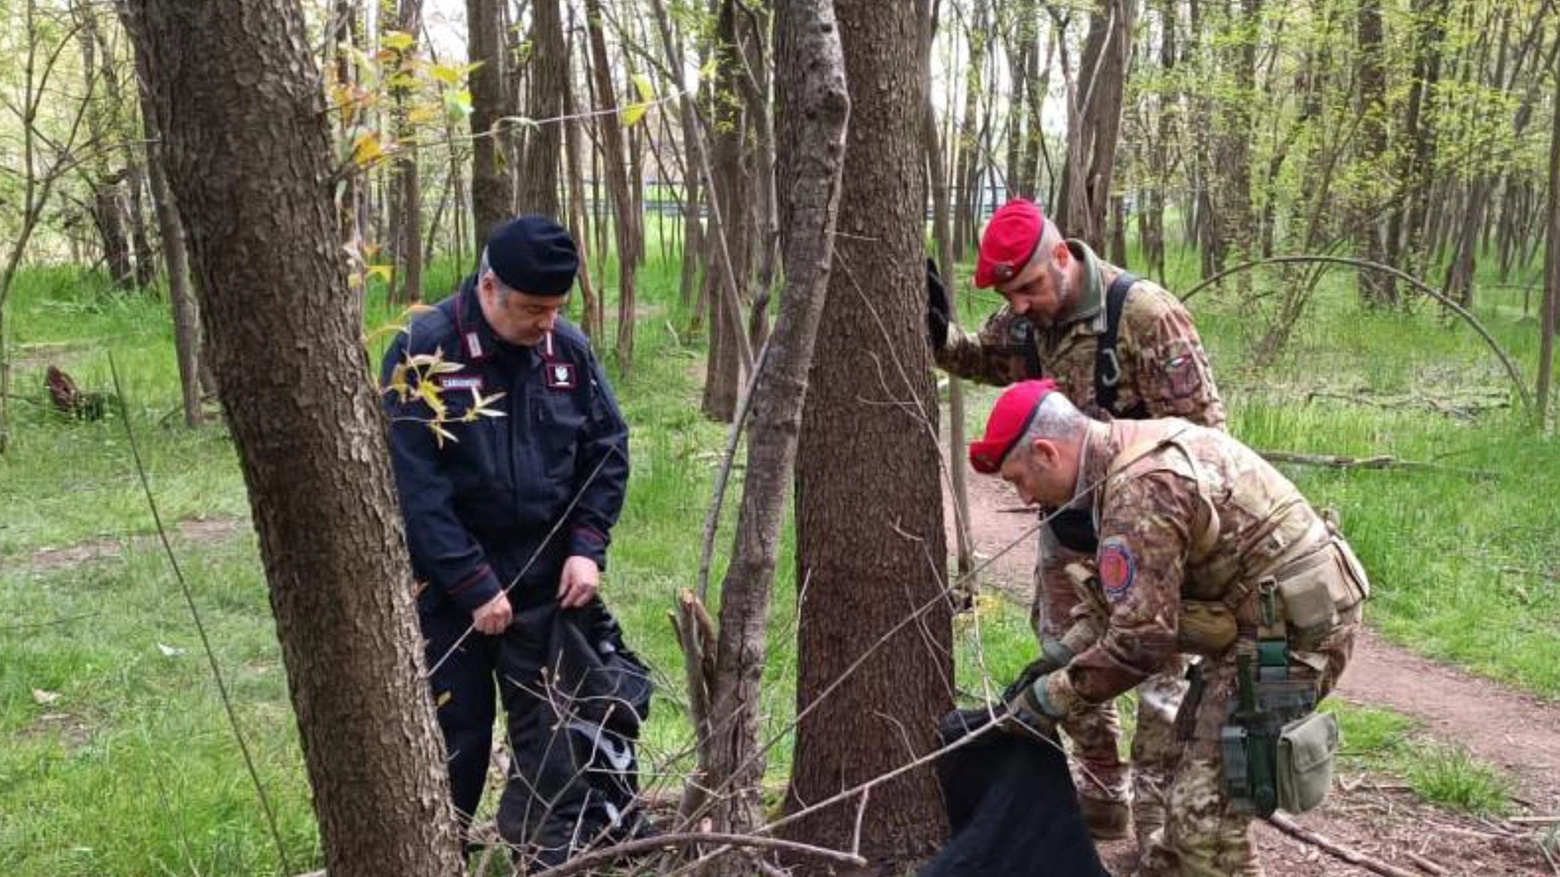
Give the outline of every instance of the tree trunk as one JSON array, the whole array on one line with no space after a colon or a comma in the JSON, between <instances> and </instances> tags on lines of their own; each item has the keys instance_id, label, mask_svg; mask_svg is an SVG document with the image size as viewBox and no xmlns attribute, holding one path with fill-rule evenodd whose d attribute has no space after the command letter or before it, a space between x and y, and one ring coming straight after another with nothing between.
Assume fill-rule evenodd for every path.
<instances>
[{"instance_id":1,"label":"tree trunk","mask_svg":"<svg viewBox=\"0 0 1560 877\"><path fill-rule=\"evenodd\" d=\"M1356 77L1358 84L1358 111L1361 120L1359 160L1380 166L1380 173L1390 173L1388 161L1388 113L1386 99L1385 55L1381 0L1360 0L1357 15L1358 59ZM1380 211L1380 198L1389 193L1379 189L1373 198L1367 188L1357 202L1356 217L1352 223L1358 236L1356 247L1363 259L1386 264L1389 258L1386 222ZM1369 306L1394 307L1397 299L1396 278L1384 272L1360 271L1356 273L1360 298Z\"/></svg>"},{"instance_id":2,"label":"tree trunk","mask_svg":"<svg viewBox=\"0 0 1560 877\"><path fill-rule=\"evenodd\" d=\"M939 141L934 108L929 93L923 114L923 140L927 158L927 175L930 185L933 214L933 237L946 285L950 292L950 322L958 323L958 273L953 254L950 225L950 200L943 162L944 154ZM973 549L969 531L969 505L965 469L960 463L966 444L964 428L964 395L961 378L948 374L949 409L948 442L950 466L949 484L955 512L955 530L957 549L957 569L961 578L966 577L974 567ZM928 61L931 39L929 26L928 47Z\"/></svg>"},{"instance_id":3,"label":"tree trunk","mask_svg":"<svg viewBox=\"0 0 1560 877\"><path fill-rule=\"evenodd\" d=\"M581 329L595 344L602 338L603 309L589 270L589 240L586 215L587 208L581 160L582 120L570 117L563 125L567 183L569 190L569 222L570 232L580 250L579 268L576 280L581 292ZM565 115L576 116L572 76L567 75L563 81ZM571 54L573 35L572 20L565 45L565 57Z\"/></svg>"},{"instance_id":4,"label":"tree trunk","mask_svg":"<svg viewBox=\"0 0 1560 877\"><path fill-rule=\"evenodd\" d=\"M249 493L328 871L334 877L394 874L459 875L463 870L412 603L412 582L394 495L382 421L361 340L362 320L339 250L332 198L333 166L324 93L299 6L286 0L238 0L218 5L198 0L129 0L129 19L149 75L148 89L165 142L170 182L184 216L217 373Z\"/></svg>"},{"instance_id":5,"label":"tree trunk","mask_svg":"<svg viewBox=\"0 0 1560 877\"><path fill-rule=\"evenodd\" d=\"M616 345L617 367L625 377L632 368L635 316L635 267L637 262L640 218L635 213L628 180L621 124L618 117L602 22L601 0L585 0L586 17L598 108L608 112L597 119L602 138L606 174L613 205L618 256L619 284L618 321Z\"/></svg>"},{"instance_id":6,"label":"tree trunk","mask_svg":"<svg viewBox=\"0 0 1560 877\"><path fill-rule=\"evenodd\" d=\"M705 417L727 423L735 414L742 378L738 334L744 331L736 303L750 300L753 213L750 209L752 157L744 107L737 99L745 56L745 43L753 35L737 20L736 0L721 0L716 25L715 51L718 58L715 93L730 96L716 101L711 163L717 219L711 229L717 243L710 252L716 261L706 267L710 306L710 346L702 408ZM735 286L735 293L721 294L725 282Z\"/></svg>"},{"instance_id":7,"label":"tree trunk","mask_svg":"<svg viewBox=\"0 0 1560 877\"><path fill-rule=\"evenodd\" d=\"M711 729L709 786L722 790L714 820L718 831L748 832L761 823L760 783L765 769L758 739L762 725L761 690L771 593L807 391L809 368L829 286L849 108L841 48L831 0L781 0L776 9L777 101L785 123L778 159L785 180L783 253L786 288L768 351L755 381L744 490L732 559L722 590L718 652L711 714L719 722ZM730 863L725 873L748 873L738 864Z\"/></svg>"},{"instance_id":8,"label":"tree trunk","mask_svg":"<svg viewBox=\"0 0 1560 877\"><path fill-rule=\"evenodd\" d=\"M146 146L148 176L168 280L168 286L174 331L175 349L180 378L182 403L186 428L196 428L203 422L201 374L201 334L198 309L190 282L187 247L182 223L167 180L164 147L148 87L150 79L141 52L135 52L139 98Z\"/></svg>"},{"instance_id":9,"label":"tree trunk","mask_svg":"<svg viewBox=\"0 0 1560 877\"><path fill-rule=\"evenodd\" d=\"M962 122L959 129L958 169L954 178L960 183L957 198L959 207L954 218L953 253L955 262L963 260L967 246L978 247L979 217L982 199L979 189L981 159L979 147L980 134L978 126L980 98L983 91L982 70L988 54L987 39L989 0L975 0L970 25L966 33L969 44L969 59L965 69L965 95ZM944 268L951 272L955 268L950 264Z\"/></svg>"},{"instance_id":10,"label":"tree trunk","mask_svg":"<svg viewBox=\"0 0 1560 877\"><path fill-rule=\"evenodd\" d=\"M530 64L528 104L524 109L524 114L536 119L555 119L562 116L569 69L559 0L531 0L531 33L532 55ZM543 214L552 217L559 216L558 175L563 123L551 122L530 131L519 183L518 212Z\"/></svg>"},{"instance_id":11,"label":"tree trunk","mask_svg":"<svg viewBox=\"0 0 1560 877\"><path fill-rule=\"evenodd\" d=\"M836 3L852 108L837 252L842 269L831 280L805 407L798 459L797 521L799 613L796 741L786 807L791 814L935 749L935 720L952 706L951 615L940 559L945 557L934 385L924 323L924 152L920 133L927 86L920 4L851 0ZM924 859L945 835L946 823L934 775L921 769L874 788L861 819L860 853L873 862L896 866ZM857 800L802 817L785 828L790 837L833 848L850 848ZM873 466L873 478L860 478L863 464Z\"/></svg>"},{"instance_id":12,"label":"tree trunk","mask_svg":"<svg viewBox=\"0 0 1560 877\"><path fill-rule=\"evenodd\" d=\"M511 216L509 174L501 168L503 139L494 128L508 108L506 70L506 46L500 26L500 9L506 0L466 0L468 44L468 59L481 64L468 75L471 97L472 170L471 183L474 239L479 250L495 226Z\"/></svg>"},{"instance_id":13,"label":"tree trunk","mask_svg":"<svg viewBox=\"0 0 1560 877\"><path fill-rule=\"evenodd\" d=\"M1537 387L1538 409L1538 422L1540 430L1546 429L1551 394L1554 351L1554 338L1560 314L1560 109L1554 113L1551 141L1547 214L1547 245L1545 257L1545 291L1540 323L1540 354ZM1560 63L1555 63L1553 73L1560 77Z\"/></svg>"},{"instance_id":14,"label":"tree trunk","mask_svg":"<svg viewBox=\"0 0 1560 877\"><path fill-rule=\"evenodd\" d=\"M391 206L395 219L391 224L396 268L387 298L394 304L410 304L422 301L423 252L421 235L422 217L422 197L418 150L409 148L400 151L393 162ZM400 58L411 59L418 53L417 33L421 30L421 0L400 0L397 29L413 38L412 44L398 53ZM407 119L408 88L392 85L393 113L396 141L411 137L412 131Z\"/></svg>"},{"instance_id":15,"label":"tree trunk","mask_svg":"<svg viewBox=\"0 0 1560 877\"><path fill-rule=\"evenodd\" d=\"M1076 89L1069 99L1068 156L1062 172L1063 199L1056 205L1055 222L1067 235L1080 238L1098 252L1105 252L1106 218L1120 126L1125 83L1131 54L1133 0L1096 0L1079 65ZM1065 41L1061 42L1064 60L1066 56Z\"/></svg>"}]
</instances>

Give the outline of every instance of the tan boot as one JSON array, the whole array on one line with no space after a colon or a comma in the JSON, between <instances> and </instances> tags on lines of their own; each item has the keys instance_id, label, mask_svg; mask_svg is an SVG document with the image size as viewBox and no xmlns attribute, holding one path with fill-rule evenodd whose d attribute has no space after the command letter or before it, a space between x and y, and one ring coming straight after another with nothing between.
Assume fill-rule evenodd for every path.
<instances>
[{"instance_id":1,"label":"tan boot","mask_svg":"<svg viewBox=\"0 0 1560 877\"><path fill-rule=\"evenodd\" d=\"M1079 802L1085 824L1094 840L1114 840L1128 837L1130 824L1130 806L1124 801L1120 801L1080 796Z\"/></svg>"}]
</instances>

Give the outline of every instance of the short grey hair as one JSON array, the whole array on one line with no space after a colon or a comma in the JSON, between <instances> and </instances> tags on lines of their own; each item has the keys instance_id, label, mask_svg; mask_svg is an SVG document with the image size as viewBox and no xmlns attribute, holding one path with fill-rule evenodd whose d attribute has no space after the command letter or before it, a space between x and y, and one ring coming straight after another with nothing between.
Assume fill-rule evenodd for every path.
<instances>
[{"instance_id":1,"label":"short grey hair","mask_svg":"<svg viewBox=\"0 0 1560 877\"><path fill-rule=\"evenodd\" d=\"M491 274L497 294L498 301L502 304L514 290L505 283L491 268L487 247L483 246L480 256L477 276L479 282L484 275Z\"/></svg>"},{"instance_id":2,"label":"short grey hair","mask_svg":"<svg viewBox=\"0 0 1560 877\"><path fill-rule=\"evenodd\" d=\"M1027 450L1037 438L1070 443L1081 437L1088 429L1091 419L1083 413L1061 392L1054 391L1046 394L1039 403L1033 418L1020 440L1020 444Z\"/></svg>"}]
</instances>

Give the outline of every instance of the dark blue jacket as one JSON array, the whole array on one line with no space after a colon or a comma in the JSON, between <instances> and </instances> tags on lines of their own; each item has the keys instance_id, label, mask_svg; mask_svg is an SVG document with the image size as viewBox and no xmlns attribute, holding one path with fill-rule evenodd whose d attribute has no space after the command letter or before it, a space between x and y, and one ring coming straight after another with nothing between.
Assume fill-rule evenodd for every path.
<instances>
[{"instance_id":1,"label":"dark blue jacket","mask_svg":"<svg viewBox=\"0 0 1560 877\"><path fill-rule=\"evenodd\" d=\"M520 574L534 553L538 556L511 597L552 599L563 560L574 555L589 557L604 569L610 531L621 510L629 472L627 427L584 335L560 319L553 333L532 349L501 341L482 316L473 278L468 278L458 294L417 317L390 347L383 362L384 409L389 418L389 441L414 573L434 591L470 611L489 601ZM396 368L412 356L437 352L458 369L426 377L441 388L439 397L447 407L445 428L454 438L440 440L428 422L434 417L427 401L416 396L417 379L408 368L404 377L412 392L404 399L392 386ZM462 420L475 402L474 390L484 398L506 394L488 407L505 415Z\"/></svg>"}]
</instances>

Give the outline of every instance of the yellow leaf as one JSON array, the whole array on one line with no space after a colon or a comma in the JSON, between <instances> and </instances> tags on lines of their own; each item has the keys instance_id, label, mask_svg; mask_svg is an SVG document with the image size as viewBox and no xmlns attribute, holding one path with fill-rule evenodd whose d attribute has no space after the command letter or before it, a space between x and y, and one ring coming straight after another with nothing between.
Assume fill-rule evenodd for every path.
<instances>
[{"instance_id":1,"label":"yellow leaf","mask_svg":"<svg viewBox=\"0 0 1560 877\"><path fill-rule=\"evenodd\" d=\"M425 402L434 413L437 419L442 420L446 415L447 408L440 395L440 391L432 382L422 381L416 386L416 395Z\"/></svg>"},{"instance_id":2,"label":"yellow leaf","mask_svg":"<svg viewBox=\"0 0 1560 877\"><path fill-rule=\"evenodd\" d=\"M399 31L388 31L381 36L381 44L397 51L403 51L414 45L415 39L411 34Z\"/></svg>"},{"instance_id":3,"label":"yellow leaf","mask_svg":"<svg viewBox=\"0 0 1560 877\"><path fill-rule=\"evenodd\" d=\"M631 80L640 98L640 102L651 102L654 98L655 94L651 83L647 76L640 74L632 76Z\"/></svg>"},{"instance_id":4,"label":"yellow leaf","mask_svg":"<svg viewBox=\"0 0 1560 877\"><path fill-rule=\"evenodd\" d=\"M393 276L394 270L393 266L382 264L371 265L366 268L366 276L373 278L377 278L388 283Z\"/></svg>"},{"instance_id":5,"label":"yellow leaf","mask_svg":"<svg viewBox=\"0 0 1560 877\"><path fill-rule=\"evenodd\" d=\"M420 103L415 105L408 111L407 118L408 122L415 125L429 122L438 118L440 114L440 109L432 104Z\"/></svg>"},{"instance_id":6,"label":"yellow leaf","mask_svg":"<svg viewBox=\"0 0 1560 877\"><path fill-rule=\"evenodd\" d=\"M452 87L460 85L462 73L455 68L442 64L435 64L430 69L431 75L436 79Z\"/></svg>"},{"instance_id":7,"label":"yellow leaf","mask_svg":"<svg viewBox=\"0 0 1560 877\"><path fill-rule=\"evenodd\" d=\"M624 107L621 112L621 118L622 124L626 129L634 126L643 120L649 105L645 103L636 103Z\"/></svg>"},{"instance_id":8,"label":"yellow leaf","mask_svg":"<svg viewBox=\"0 0 1560 877\"><path fill-rule=\"evenodd\" d=\"M434 432L437 446L442 449L444 440L447 439L452 442L458 443L458 438L454 435L442 427L438 421L430 421L428 424L429 428Z\"/></svg>"},{"instance_id":9,"label":"yellow leaf","mask_svg":"<svg viewBox=\"0 0 1560 877\"><path fill-rule=\"evenodd\" d=\"M434 375L456 373L462 370L463 365L459 363L446 362L441 360L432 364L427 374L431 376Z\"/></svg>"},{"instance_id":10,"label":"yellow leaf","mask_svg":"<svg viewBox=\"0 0 1560 877\"><path fill-rule=\"evenodd\" d=\"M361 135L354 140L352 158L359 167L366 166L382 156L384 151L377 134L370 132Z\"/></svg>"}]
</instances>

